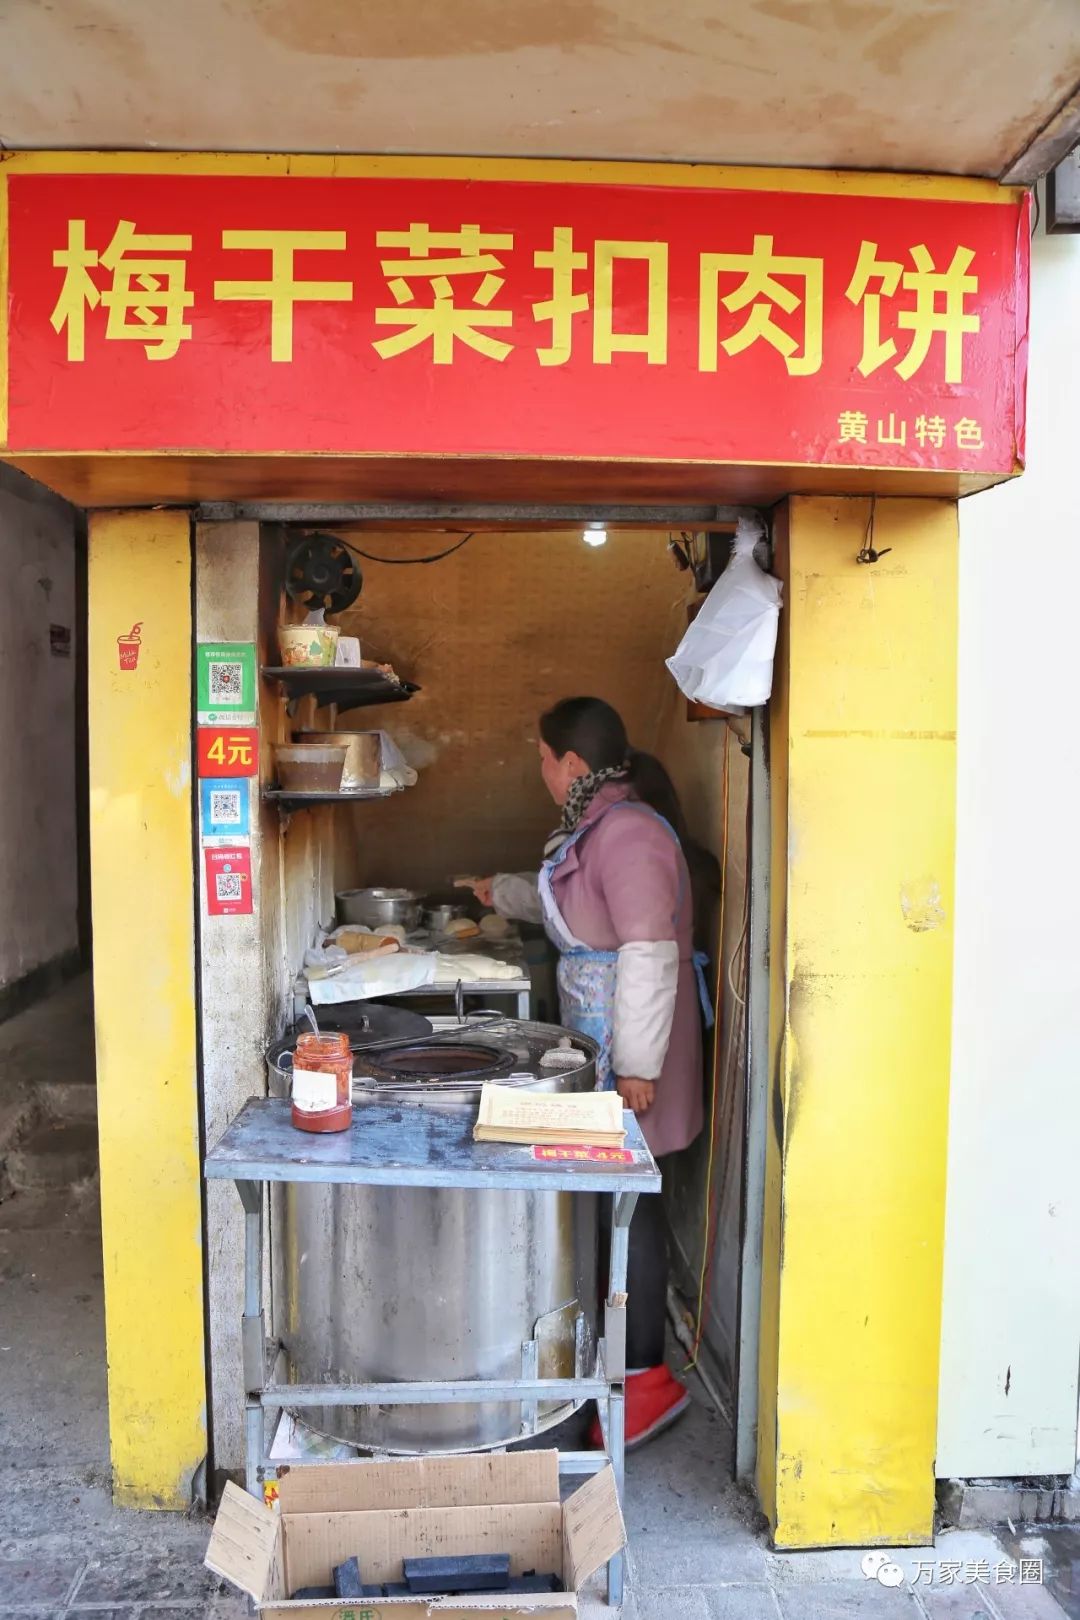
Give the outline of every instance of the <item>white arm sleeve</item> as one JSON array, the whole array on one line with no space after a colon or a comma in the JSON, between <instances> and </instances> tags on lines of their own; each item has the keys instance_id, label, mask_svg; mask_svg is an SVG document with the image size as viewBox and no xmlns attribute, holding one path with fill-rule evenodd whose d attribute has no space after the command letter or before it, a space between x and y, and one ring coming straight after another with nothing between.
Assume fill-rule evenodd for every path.
<instances>
[{"instance_id":1,"label":"white arm sleeve","mask_svg":"<svg viewBox=\"0 0 1080 1620\"><path fill-rule=\"evenodd\" d=\"M520 874L502 873L494 876L492 889L493 907L497 914L506 918L533 923L542 923L543 917L539 896L537 875L526 873Z\"/></svg>"},{"instance_id":2,"label":"white arm sleeve","mask_svg":"<svg viewBox=\"0 0 1080 1620\"><path fill-rule=\"evenodd\" d=\"M626 943L618 951L613 1022L612 1064L616 1077L631 1077L654 1081L659 1077L669 1045L676 1000L679 966L679 947L676 941Z\"/></svg>"}]
</instances>

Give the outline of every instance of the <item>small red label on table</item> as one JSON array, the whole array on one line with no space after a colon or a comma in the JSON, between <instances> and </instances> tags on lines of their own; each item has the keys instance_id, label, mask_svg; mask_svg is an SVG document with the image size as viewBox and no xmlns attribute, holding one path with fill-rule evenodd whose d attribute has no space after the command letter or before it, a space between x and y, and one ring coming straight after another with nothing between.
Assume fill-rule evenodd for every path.
<instances>
[{"instance_id":1,"label":"small red label on table","mask_svg":"<svg viewBox=\"0 0 1080 1620\"><path fill-rule=\"evenodd\" d=\"M532 1155L537 1162L576 1162L626 1164L635 1162L632 1150L590 1146L556 1145L533 1146Z\"/></svg>"}]
</instances>

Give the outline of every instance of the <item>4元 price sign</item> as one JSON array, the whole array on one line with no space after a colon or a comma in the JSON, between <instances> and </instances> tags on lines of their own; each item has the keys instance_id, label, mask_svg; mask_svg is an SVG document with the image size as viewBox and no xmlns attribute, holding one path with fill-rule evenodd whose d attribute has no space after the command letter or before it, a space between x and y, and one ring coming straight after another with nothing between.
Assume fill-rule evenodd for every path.
<instances>
[{"instance_id":1,"label":"4\u5143 price sign","mask_svg":"<svg viewBox=\"0 0 1080 1620\"><path fill-rule=\"evenodd\" d=\"M421 159L395 173L343 159L337 172L183 172L182 160L158 174L8 172L9 390L9 451L202 451L687 460L1014 472L1022 455L1027 293L1027 201L1016 192L970 183L886 180L805 176L786 190L782 176L710 184L693 170L676 183L633 183L634 166L536 165L537 179L497 178L497 165L476 164L476 179L426 173Z\"/></svg>"}]
</instances>

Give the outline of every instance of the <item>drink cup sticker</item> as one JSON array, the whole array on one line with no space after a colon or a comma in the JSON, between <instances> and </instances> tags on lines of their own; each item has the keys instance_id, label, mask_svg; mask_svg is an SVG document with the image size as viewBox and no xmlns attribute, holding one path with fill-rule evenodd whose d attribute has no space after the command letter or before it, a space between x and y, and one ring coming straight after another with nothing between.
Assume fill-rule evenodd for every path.
<instances>
[{"instance_id":1,"label":"drink cup sticker","mask_svg":"<svg viewBox=\"0 0 1080 1620\"><path fill-rule=\"evenodd\" d=\"M141 636L142 622L134 624L129 632L117 638L119 657L119 667L121 671L132 671L137 668L141 644Z\"/></svg>"}]
</instances>

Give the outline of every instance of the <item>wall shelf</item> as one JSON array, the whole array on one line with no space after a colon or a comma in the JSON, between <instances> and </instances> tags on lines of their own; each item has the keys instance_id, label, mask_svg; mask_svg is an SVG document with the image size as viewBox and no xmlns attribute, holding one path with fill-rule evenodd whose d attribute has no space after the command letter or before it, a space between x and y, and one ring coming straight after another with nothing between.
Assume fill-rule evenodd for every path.
<instances>
[{"instance_id":1,"label":"wall shelf","mask_svg":"<svg viewBox=\"0 0 1080 1620\"><path fill-rule=\"evenodd\" d=\"M261 675L280 682L287 692L290 702L314 694L318 708L335 703L341 711L370 706L408 701L420 688L413 683L389 676L376 669L337 667L293 667L263 666Z\"/></svg>"},{"instance_id":2,"label":"wall shelf","mask_svg":"<svg viewBox=\"0 0 1080 1620\"><path fill-rule=\"evenodd\" d=\"M275 788L264 789L262 796L264 800L275 802L284 807L302 808L324 803L341 804L357 803L390 798L403 791L402 787L310 792Z\"/></svg>"}]
</instances>

